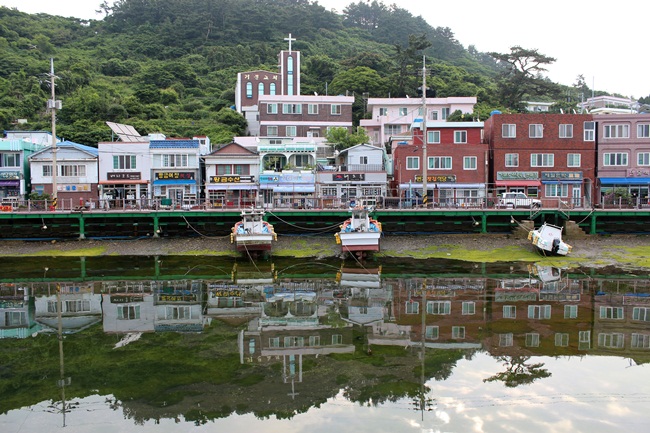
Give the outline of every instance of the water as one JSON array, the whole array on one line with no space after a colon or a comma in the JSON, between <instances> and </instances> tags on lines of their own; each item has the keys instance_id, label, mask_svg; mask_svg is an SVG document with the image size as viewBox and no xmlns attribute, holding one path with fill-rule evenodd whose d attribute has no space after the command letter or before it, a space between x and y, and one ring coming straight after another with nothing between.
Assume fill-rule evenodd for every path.
<instances>
[{"instance_id":1,"label":"water","mask_svg":"<svg viewBox=\"0 0 650 433\"><path fill-rule=\"evenodd\" d=\"M524 431L529 432L645 432L650 419L647 409L650 398L650 279L616 269L562 269L517 263L496 265L434 260L388 260L363 262L280 260L255 262L217 257L149 257L4 259L0 267L0 333L0 432L46 431L95 432L329 432L333 431L452 432Z\"/></svg>"}]
</instances>

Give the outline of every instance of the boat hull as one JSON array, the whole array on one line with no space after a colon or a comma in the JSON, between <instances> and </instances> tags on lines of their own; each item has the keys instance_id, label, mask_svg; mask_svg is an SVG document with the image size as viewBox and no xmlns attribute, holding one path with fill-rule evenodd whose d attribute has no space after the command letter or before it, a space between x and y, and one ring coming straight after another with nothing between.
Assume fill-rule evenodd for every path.
<instances>
[{"instance_id":1,"label":"boat hull","mask_svg":"<svg viewBox=\"0 0 650 433\"><path fill-rule=\"evenodd\" d=\"M341 248L343 252L376 251L380 251L380 232L354 232L352 233L340 233L339 236L341 244Z\"/></svg>"},{"instance_id":2,"label":"boat hull","mask_svg":"<svg viewBox=\"0 0 650 433\"><path fill-rule=\"evenodd\" d=\"M248 251L268 251L272 249L273 234L259 234L245 235L239 234L235 236L235 243L237 251L243 252Z\"/></svg>"},{"instance_id":3,"label":"boat hull","mask_svg":"<svg viewBox=\"0 0 650 433\"><path fill-rule=\"evenodd\" d=\"M562 232L561 228L547 224L545 224L538 229L533 230L529 232L528 238L538 251L546 255L566 256L571 252L572 247L563 241L561 236Z\"/></svg>"}]
</instances>

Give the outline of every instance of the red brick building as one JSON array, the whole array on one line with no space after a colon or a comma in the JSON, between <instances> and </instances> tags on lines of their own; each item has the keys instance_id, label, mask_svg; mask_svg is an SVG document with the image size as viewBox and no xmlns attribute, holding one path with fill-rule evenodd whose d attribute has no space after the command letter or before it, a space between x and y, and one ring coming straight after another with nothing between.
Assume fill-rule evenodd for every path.
<instances>
[{"instance_id":1,"label":"red brick building","mask_svg":"<svg viewBox=\"0 0 650 433\"><path fill-rule=\"evenodd\" d=\"M481 205L486 195L486 184L488 180L488 168L486 163L488 155L488 147L483 138L483 122L432 122L426 124L427 134L426 157L427 161L426 182L428 201L439 205L468 206ZM422 125L421 120L415 122L412 129L412 142L395 146L393 151L394 179L391 189L408 200L412 197L422 197L424 168L422 162L424 157Z\"/></svg>"},{"instance_id":2,"label":"red brick building","mask_svg":"<svg viewBox=\"0 0 650 433\"><path fill-rule=\"evenodd\" d=\"M495 113L485 121L484 131L485 141L489 144L490 152L491 172L489 182L497 194L508 191L524 192L530 196L541 198L545 206L557 206L559 199L573 206L588 206L592 204L595 194L596 145L595 128L592 114L507 114Z\"/></svg>"}]
</instances>

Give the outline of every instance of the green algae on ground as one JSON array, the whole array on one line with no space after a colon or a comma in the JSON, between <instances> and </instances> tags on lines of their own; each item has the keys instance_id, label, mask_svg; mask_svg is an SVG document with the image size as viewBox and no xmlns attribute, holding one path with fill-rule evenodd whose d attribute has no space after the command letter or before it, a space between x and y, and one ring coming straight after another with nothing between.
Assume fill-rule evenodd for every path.
<instances>
[{"instance_id":1,"label":"green algae on ground","mask_svg":"<svg viewBox=\"0 0 650 433\"><path fill-rule=\"evenodd\" d=\"M20 256L32 256L63 257L92 257L104 255L106 252L106 247L95 247L93 248L83 248L71 250L62 250L54 249L23 254Z\"/></svg>"},{"instance_id":2,"label":"green algae on ground","mask_svg":"<svg viewBox=\"0 0 650 433\"><path fill-rule=\"evenodd\" d=\"M650 267L650 246L638 246L634 247L614 246L609 249L601 251L598 255L610 258L619 263L632 265L636 267Z\"/></svg>"},{"instance_id":3,"label":"green algae on ground","mask_svg":"<svg viewBox=\"0 0 650 433\"><path fill-rule=\"evenodd\" d=\"M323 238L309 237L311 238L296 238L291 241L291 249L287 248L274 248L273 253L274 256L300 258L322 256L332 256L332 245L334 242L334 238L321 239Z\"/></svg>"}]
</instances>

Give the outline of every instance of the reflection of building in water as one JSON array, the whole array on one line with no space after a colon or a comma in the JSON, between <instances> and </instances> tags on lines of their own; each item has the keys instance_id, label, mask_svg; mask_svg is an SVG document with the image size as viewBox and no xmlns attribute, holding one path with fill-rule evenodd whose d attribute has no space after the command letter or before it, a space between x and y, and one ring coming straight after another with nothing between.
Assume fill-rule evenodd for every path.
<instances>
[{"instance_id":1,"label":"reflection of building in water","mask_svg":"<svg viewBox=\"0 0 650 433\"><path fill-rule=\"evenodd\" d=\"M128 281L104 283L102 290L103 294L104 332L149 332L154 331L201 332L203 327L202 300L203 283L199 281L178 280L180 281Z\"/></svg>"},{"instance_id":2,"label":"reflection of building in water","mask_svg":"<svg viewBox=\"0 0 650 433\"><path fill-rule=\"evenodd\" d=\"M619 356L624 353L629 354L630 358L647 357L650 349L650 281L646 280L625 281L621 280L611 280L607 281L600 281L594 299L594 316L592 346L594 350L599 353L614 354Z\"/></svg>"},{"instance_id":3,"label":"reflection of building in water","mask_svg":"<svg viewBox=\"0 0 650 433\"><path fill-rule=\"evenodd\" d=\"M0 338L25 338L32 335L40 330L40 325L35 321L34 314L34 307L30 293L30 288L25 285L10 283L0 283Z\"/></svg>"},{"instance_id":4,"label":"reflection of building in water","mask_svg":"<svg viewBox=\"0 0 650 433\"><path fill-rule=\"evenodd\" d=\"M36 321L49 331L54 332L58 331L58 314L57 291L60 291L62 333L71 333L80 331L100 322L102 318L101 294L95 292L93 283L71 283L61 282L59 283L51 283L35 288L35 315Z\"/></svg>"},{"instance_id":5,"label":"reflection of building in water","mask_svg":"<svg viewBox=\"0 0 650 433\"><path fill-rule=\"evenodd\" d=\"M212 316L244 316L259 315L261 311L260 306L263 299L264 287L273 285L277 277L277 273L273 264L266 268L257 267L253 270L247 269L234 263L231 275L232 281L212 281L207 284L207 315Z\"/></svg>"},{"instance_id":6,"label":"reflection of building in water","mask_svg":"<svg viewBox=\"0 0 650 433\"><path fill-rule=\"evenodd\" d=\"M485 279L459 278L411 278L395 280L394 288L395 323L401 326L398 342L408 345L421 345L424 339L425 347L438 348L480 348L480 339L487 320L485 313L487 304ZM409 327L409 335L404 335L405 327ZM380 334L391 329L380 330Z\"/></svg>"},{"instance_id":7,"label":"reflection of building in water","mask_svg":"<svg viewBox=\"0 0 650 433\"><path fill-rule=\"evenodd\" d=\"M382 287L381 280L381 268L376 268L372 269L343 267L337 276L340 289L345 295L347 309L347 316L343 313L343 317L355 324L364 325L369 325L377 322L382 323L390 318L391 310L390 305L392 297L392 293Z\"/></svg>"},{"instance_id":8,"label":"reflection of building in water","mask_svg":"<svg viewBox=\"0 0 650 433\"><path fill-rule=\"evenodd\" d=\"M157 282L151 281L124 281L120 282L104 282L102 290L103 324L104 331L110 333L145 332L153 332L155 315L154 294Z\"/></svg>"}]
</instances>

